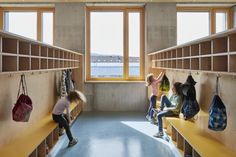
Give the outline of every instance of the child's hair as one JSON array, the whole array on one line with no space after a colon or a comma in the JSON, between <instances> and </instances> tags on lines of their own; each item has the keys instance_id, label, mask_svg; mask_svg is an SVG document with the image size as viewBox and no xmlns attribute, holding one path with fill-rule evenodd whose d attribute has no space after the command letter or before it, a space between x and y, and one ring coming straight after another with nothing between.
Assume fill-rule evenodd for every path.
<instances>
[{"instance_id":1,"label":"child's hair","mask_svg":"<svg viewBox=\"0 0 236 157\"><path fill-rule=\"evenodd\" d=\"M75 90L76 91L70 91L67 97L70 102L79 101L81 100L79 93Z\"/></svg>"},{"instance_id":2,"label":"child's hair","mask_svg":"<svg viewBox=\"0 0 236 157\"><path fill-rule=\"evenodd\" d=\"M153 73L149 73L146 77L146 86L150 86L152 82L152 79L154 75Z\"/></svg>"},{"instance_id":3,"label":"child's hair","mask_svg":"<svg viewBox=\"0 0 236 157\"><path fill-rule=\"evenodd\" d=\"M178 96L182 96L182 83L178 82L175 82L173 85L175 89L176 93Z\"/></svg>"}]
</instances>

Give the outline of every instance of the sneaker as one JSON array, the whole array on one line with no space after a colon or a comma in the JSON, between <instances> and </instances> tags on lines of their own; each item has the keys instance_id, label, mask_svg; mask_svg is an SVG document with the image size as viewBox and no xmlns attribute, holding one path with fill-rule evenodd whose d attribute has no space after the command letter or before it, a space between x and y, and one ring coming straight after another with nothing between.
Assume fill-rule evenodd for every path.
<instances>
[{"instance_id":1,"label":"sneaker","mask_svg":"<svg viewBox=\"0 0 236 157\"><path fill-rule=\"evenodd\" d=\"M65 129L61 128L59 130L59 136L62 136L64 134L64 130Z\"/></svg>"},{"instance_id":2,"label":"sneaker","mask_svg":"<svg viewBox=\"0 0 236 157\"><path fill-rule=\"evenodd\" d=\"M157 120L154 118L153 118L149 121L153 124L158 124Z\"/></svg>"},{"instance_id":3,"label":"sneaker","mask_svg":"<svg viewBox=\"0 0 236 157\"><path fill-rule=\"evenodd\" d=\"M76 138L73 139L73 140L69 142L68 147L71 147L78 143L78 139Z\"/></svg>"},{"instance_id":4,"label":"sneaker","mask_svg":"<svg viewBox=\"0 0 236 157\"><path fill-rule=\"evenodd\" d=\"M149 122L150 118L149 115L146 115L146 118Z\"/></svg>"},{"instance_id":5,"label":"sneaker","mask_svg":"<svg viewBox=\"0 0 236 157\"><path fill-rule=\"evenodd\" d=\"M159 138L160 138L164 136L164 133L162 132L158 132L152 136Z\"/></svg>"}]
</instances>

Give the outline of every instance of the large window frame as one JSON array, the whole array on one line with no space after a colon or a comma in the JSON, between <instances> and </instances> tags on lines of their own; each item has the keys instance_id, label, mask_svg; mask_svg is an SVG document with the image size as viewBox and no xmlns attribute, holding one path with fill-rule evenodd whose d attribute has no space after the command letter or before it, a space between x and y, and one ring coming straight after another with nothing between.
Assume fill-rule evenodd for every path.
<instances>
[{"instance_id":1,"label":"large window frame","mask_svg":"<svg viewBox=\"0 0 236 157\"><path fill-rule=\"evenodd\" d=\"M219 12L223 12L227 14L227 29L225 30L232 28L233 28L233 23L232 12L230 8L228 7L177 7L177 12L209 12L210 18L209 24L210 22L209 30L211 31L209 31L211 35L216 33L216 13Z\"/></svg>"},{"instance_id":2,"label":"large window frame","mask_svg":"<svg viewBox=\"0 0 236 157\"><path fill-rule=\"evenodd\" d=\"M124 7L126 6L119 7L113 6L115 7L107 6L104 7L100 6L87 6L86 9L86 72L86 81L137 81L144 81L144 7ZM106 78L97 78L91 77L90 54L90 13L94 11L103 12L109 11L113 12L111 11L117 12L115 11L123 12L123 18L124 22L123 26L124 30L124 40L123 38L124 46L123 55L124 59L123 68L123 77L121 78L110 78L112 77ZM129 76L129 66L128 37L128 13L131 12L140 12L140 76Z\"/></svg>"},{"instance_id":3,"label":"large window frame","mask_svg":"<svg viewBox=\"0 0 236 157\"><path fill-rule=\"evenodd\" d=\"M37 12L37 34L36 34L38 42L43 40L42 34L43 36L43 25L42 27L43 13L45 12L49 12L53 13L53 29L54 27L54 21L55 9L52 7L3 7L1 8L0 9L0 29L4 30L4 12ZM53 37L54 32L53 30L52 35ZM53 38L52 40L54 40ZM52 42L53 44L53 41Z\"/></svg>"}]
</instances>

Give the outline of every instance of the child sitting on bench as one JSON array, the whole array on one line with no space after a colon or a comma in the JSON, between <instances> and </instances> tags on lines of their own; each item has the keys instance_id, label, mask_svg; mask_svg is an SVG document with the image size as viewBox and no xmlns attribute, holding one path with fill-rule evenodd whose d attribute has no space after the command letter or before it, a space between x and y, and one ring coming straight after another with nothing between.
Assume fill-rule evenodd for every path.
<instances>
[{"instance_id":1,"label":"child sitting on bench","mask_svg":"<svg viewBox=\"0 0 236 157\"><path fill-rule=\"evenodd\" d=\"M180 110L182 106L182 93L181 89L182 83L178 82L175 82L173 85L172 92L173 92L172 96L168 99L169 98L165 95L162 95L161 98L161 104L159 109L155 111L157 112L158 125L158 129L159 131L153 136L156 137L162 137L164 135L163 130L162 121L162 117L175 116L179 116Z\"/></svg>"},{"instance_id":2,"label":"child sitting on bench","mask_svg":"<svg viewBox=\"0 0 236 157\"><path fill-rule=\"evenodd\" d=\"M77 138L73 138L72 134L71 133L69 123L70 125L71 119L69 108L69 106L72 102L76 102L81 101L85 102L86 100L85 96L80 92L78 91L71 91L67 96L63 97L57 101L56 105L54 107L52 114L53 120L59 124L59 135L62 135L63 133L63 127L66 131L67 136L69 140L68 148L74 145L78 142ZM64 110L66 110L66 114L64 114Z\"/></svg>"}]
</instances>

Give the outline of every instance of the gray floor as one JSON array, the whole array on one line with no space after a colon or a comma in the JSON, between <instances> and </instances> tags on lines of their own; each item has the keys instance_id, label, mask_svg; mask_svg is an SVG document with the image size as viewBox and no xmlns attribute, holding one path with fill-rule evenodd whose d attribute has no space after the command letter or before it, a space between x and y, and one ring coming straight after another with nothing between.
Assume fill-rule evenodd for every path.
<instances>
[{"instance_id":1,"label":"gray floor","mask_svg":"<svg viewBox=\"0 0 236 157\"><path fill-rule=\"evenodd\" d=\"M67 137L63 135L48 156L51 157L118 157L181 157L174 145L170 141L166 140L167 138L162 139L158 138L154 138L153 135L157 130L157 126L149 123L145 118L145 114L143 113L112 112L83 112L74 123L71 128L73 136L78 137L79 141L78 144L70 148L67 148L68 141Z\"/></svg>"}]
</instances>

